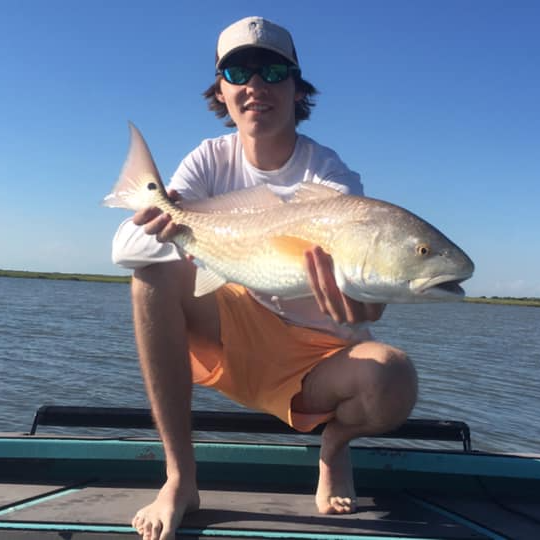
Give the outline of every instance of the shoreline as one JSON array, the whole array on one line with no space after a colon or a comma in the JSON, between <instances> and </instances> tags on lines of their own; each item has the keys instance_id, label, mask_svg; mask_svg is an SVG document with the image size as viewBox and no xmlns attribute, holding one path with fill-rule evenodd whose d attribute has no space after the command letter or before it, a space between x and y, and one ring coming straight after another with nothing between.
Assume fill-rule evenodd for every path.
<instances>
[{"instance_id":1,"label":"shoreline","mask_svg":"<svg viewBox=\"0 0 540 540\"><path fill-rule=\"evenodd\" d=\"M44 272L30 271L4 270L0 269L0 277L35 279L63 280L111 283L130 283L131 279L130 275L122 276L95 274L66 273L58 272Z\"/></svg>"},{"instance_id":2,"label":"shoreline","mask_svg":"<svg viewBox=\"0 0 540 540\"><path fill-rule=\"evenodd\" d=\"M65 280L110 283L130 283L131 279L130 275L121 276L94 274L64 273L60 272L44 272L30 271L4 270L0 269L0 277L35 279ZM478 303L502 305L513 305L533 307L540 307L540 298L524 298L502 297L495 296L489 297L482 296L480 297L465 297L463 301L471 303Z\"/></svg>"},{"instance_id":3,"label":"shoreline","mask_svg":"<svg viewBox=\"0 0 540 540\"><path fill-rule=\"evenodd\" d=\"M534 307L540 307L540 298L525 298L503 297L494 296L492 297L483 297L465 297L463 301L470 303L478 303L500 305L512 305Z\"/></svg>"}]
</instances>

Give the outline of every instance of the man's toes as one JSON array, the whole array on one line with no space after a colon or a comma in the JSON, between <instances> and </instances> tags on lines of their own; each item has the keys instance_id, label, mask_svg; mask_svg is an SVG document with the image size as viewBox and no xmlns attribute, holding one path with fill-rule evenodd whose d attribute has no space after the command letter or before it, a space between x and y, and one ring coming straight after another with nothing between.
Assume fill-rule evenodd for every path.
<instances>
[{"instance_id":1,"label":"man's toes","mask_svg":"<svg viewBox=\"0 0 540 540\"><path fill-rule=\"evenodd\" d=\"M148 521L146 521L143 526L142 528L143 532L143 540L152 540L153 538L152 534L153 528L152 522Z\"/></svg>"},{"instance_id":2,"label":"man's toes","mask_svg":"<svg viewBox=\"0 0 540 540\"><path fill-rule=\"evenodd\" d=\"M162 525L160 521L159 521L153 525L152 530L152 534L151 539L154 540L158 540L160 539L160 535L162 531Z\"/></svg>"},{"instance_id":3,"label":"man's toes","mask_svg":"<svg viewBox=\"0 0 540 540\"><path fill-rule=\"evenodd\" d=\"M162 530L161 531L161 535L160 540L170 540L175 538L175 531L168 527L163 526Z\"/></svg>"},{"instance_id":4,"label":"man's toes","mask_svg":"<svg viewBox=\"0 0 540 540\"><path fill-rule=\"evenodd\" d=\"M331 497L330 503L335 512L340 514L347 513L353 513L356 509L356 501L354 498L346 497Z\"/></svg>"},{"instance_id":5,"label":"man's toes","mask_svg":"<svg viewBox=\"0 0 540 540\"><path fill-rule=\"evenodd\" d=\"M344 499L340 497L331 497L330 503L335 513L344 513L346 510L345 499Z\"/></svg>"},{"instance_id":6,"label":"man's toes","mask_svg":"<svg viewBox=\"0 0 540 540\"><path fill-rule=\"evenodd\" d=\"M132 527L136 529L139 533L140 534L142 534L143 528L144 528L145 520L144 516L138 513L137 513L133 519L132 522Z\"/></svg>"}]
</instances>

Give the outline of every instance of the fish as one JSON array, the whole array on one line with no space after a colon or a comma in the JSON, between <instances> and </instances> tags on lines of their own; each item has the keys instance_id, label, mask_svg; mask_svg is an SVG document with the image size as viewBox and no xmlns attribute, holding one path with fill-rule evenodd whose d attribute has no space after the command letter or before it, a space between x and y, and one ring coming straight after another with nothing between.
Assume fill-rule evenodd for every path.
<instances>
[{"instance_id":1,"label":"fish","mask_svg":"<svg viewBox=\"0 0 540 540\"><path fill-rule=\"evenodd\" d=\"M304 252L318 245L332 257L335 279L340 290L352 299L369 303L414 303L454 301L462 299L465 293L460 284L472 276L475 265L466 253L428 222L400 206L378 199L344 194L322 184L302 182L285 189L267 184L235 191L202 200L173 202L168 196L150 151L139 130L130 122L130 147L119 177L110 194L102 201L104 206L138 210L153 206L170 215L173 222L182 226L173 240L180 252L191 257L197 267L194 296L202 296L210 293L227 283L237 283L259 293L268 294L278 299L293 299L311 295Z\"/></svg>"}]
</instances>

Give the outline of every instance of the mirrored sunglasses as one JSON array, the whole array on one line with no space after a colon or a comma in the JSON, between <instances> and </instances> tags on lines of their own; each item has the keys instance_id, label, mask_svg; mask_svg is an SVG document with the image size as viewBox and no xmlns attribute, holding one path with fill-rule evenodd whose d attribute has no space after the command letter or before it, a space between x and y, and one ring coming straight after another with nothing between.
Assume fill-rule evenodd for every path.
<instances>
[{"instance_id":1,"label":"mirrored sunglasses","mask_svg":"<svg viewBox=\"0 0 540 540\"><path fill-rule=\"evenodd\" d=\"M222 75L227 82L236 85L245 85L256 73L260 76L264 82L271 84L279 83L285 80L291 75L300 73L300 69L295 66L291 66L284 64L268 64L254 68L243 66L231 66L217 71L217 74Z\"/></svg>"}]
</instances>

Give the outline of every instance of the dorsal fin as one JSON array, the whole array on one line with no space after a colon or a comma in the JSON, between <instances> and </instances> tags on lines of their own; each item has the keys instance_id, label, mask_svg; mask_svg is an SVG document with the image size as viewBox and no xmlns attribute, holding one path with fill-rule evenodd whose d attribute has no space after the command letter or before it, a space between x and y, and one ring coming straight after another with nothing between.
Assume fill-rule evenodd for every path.
<instances>
[{"instance_id":1,"label":"dorsal fin","mask_svg":"<svg viewBox=\"0 0 540 540\"><path fill-rule=\"evenodd\" d=\"M269 184L234 191L213 197L194 201L183 201L182 208L191 212L210 213L256 213L287 203L302 203L329 198L341 195L342 193L325 185L305 182L289 186L277 186Z\"/></svg>"},{"instance_id":2,"label":"dorsal fin","mask_svg":"<svg viewBox=\"0 0 540 540\"><path fill-rule=\"evenodd\" d=\"M323 184L308 182L300 183L297 188L293 193L292 197L289 202L298 203L302 203L331 198L343 195L343 193L333 188Z\"/></svg>"},{"instance_id":3,"label":"dorsal fin","mask_svg":"<svg viewBox=\"0 0 540 540\"><path fill-rule=\"evenodd\" d=\"M255 187L237 190L205 199L190 201L182 201L182 208L191 212L210 213L255 213L280 205L284 203L283 199L275 194L265 185Z\"/></svg>"}]
</instances>

